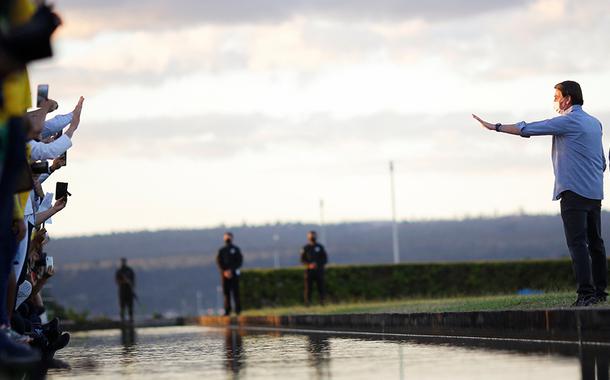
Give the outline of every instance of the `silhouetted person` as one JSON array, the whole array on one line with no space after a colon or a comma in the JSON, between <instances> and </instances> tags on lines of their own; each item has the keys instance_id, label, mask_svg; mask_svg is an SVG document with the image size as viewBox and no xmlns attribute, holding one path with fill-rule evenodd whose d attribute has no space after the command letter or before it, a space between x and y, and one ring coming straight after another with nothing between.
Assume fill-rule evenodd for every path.
<instances>
[{"instance_id":1,"label":"silhouetted person","mask_svg":"<svg viewBox=\"0 0 610 380\"><path fill-rule=\"evenodd\" d=\"M225 317L231 314L231 295L235 305L235 312L239 315L241 311L241 307L239 291L239 277L240 273L239 269L242 265L243 261L243 257L239 248L233 244L233 234L227 231L224 235L224 240L225 244L219 251L217 257L217 263L221 275L224 298Z\"/></svg>"},{"instance_id":2,"label":"silhouetted person","mask_svg":"<svg viewBox=\"0 0 610 380\"><path fill-rule=\"evenodd\" d=\"M314 231L310 231L307 236L309 243L302 248L301 261L305 266L304 287L304 301L307 306L311 303L312 297L312 290L313 284L315 281L317 287L320 303L323 304L325 297L324 274L325 266L327 262L327 254L323 246L317 242L317 233Z\"/></svg>"},{"instance_id":3,"label":"silhouetted person","mask_svg":"<svg viewBox=\"0 0 610 380\"><path fill-rule=\"evenodd\" d=\"M134 272L127 264L127 258L121 258L121 267L116 271L115 280L118 286L121 322L125 320L125 308L128 308L129 320L133 323L133 301L136 296L135 291L135 276Z\"/></svg>"}]
</instances>

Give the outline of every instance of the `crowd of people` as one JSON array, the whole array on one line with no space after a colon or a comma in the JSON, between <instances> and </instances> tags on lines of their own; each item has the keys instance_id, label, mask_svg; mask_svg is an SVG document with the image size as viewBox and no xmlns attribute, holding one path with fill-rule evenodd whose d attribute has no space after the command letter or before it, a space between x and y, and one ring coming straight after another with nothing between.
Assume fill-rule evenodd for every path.
<instances>
[{"instance_id":1,"label":"crowd of people","mask_svg":"<svg viewBox=\"0 0 610 380\"><path fill-rule=\"evenodd\" d=\"M31 62L53 56L51 37L61 22L57 14L44 1L12 0L2 2L0 9L0 153L0 368L20 368L51 363L55 352L68 344L70 336L61 330L60 321L56 318L49 321L41 293L46 284L56 271L53 258L45 254L45 247L49 241L48 228L52 218L67 206L69 193L67 183L57 182L54 194L44 190L53 174L67 165L67 154L79 125L84 99L80 98L72 112L62 115L52 115L59 103L48 97L48 85L38 86L34 104L27 68Z\"/></svg>"}]
</instances>

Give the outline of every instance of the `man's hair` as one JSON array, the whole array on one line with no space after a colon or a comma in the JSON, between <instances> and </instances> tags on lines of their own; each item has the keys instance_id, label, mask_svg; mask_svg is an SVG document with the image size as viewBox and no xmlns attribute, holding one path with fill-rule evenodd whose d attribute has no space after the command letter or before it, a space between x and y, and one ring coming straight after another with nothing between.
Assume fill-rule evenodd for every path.
<instances>
[{"instance_id":1,"label":"man's hair","mask_svg":"<svg viewBox=\"0 0 610 380\"><path fill-rule=\"evenodd\" d=\"M232 238L234 237L232 232L225 232L224 235L230 236Z\"/></svg>"},{"instance_id":2,"label":"man's hair","mask_svg":"<svg viewBox=\"0 0 610 380\"><path fill-rule=\"evenodd\" d=\"M311 230L307 233L314 235L317 235L317 232L315 230Z\"/></svg>"},{"instance_id":3,"label":"man's hair","mask_svg":"<svg viewBox=\"0 0 610 380\"><path fill-rule=\"evenodd\" d=\"M556 84L554 88L560 91L563 97L570 96L572 105L583 105L584 102L581 88L578 82L567 80L569 81L564 81L560 83Z\"/></svg>"}]
</instances>

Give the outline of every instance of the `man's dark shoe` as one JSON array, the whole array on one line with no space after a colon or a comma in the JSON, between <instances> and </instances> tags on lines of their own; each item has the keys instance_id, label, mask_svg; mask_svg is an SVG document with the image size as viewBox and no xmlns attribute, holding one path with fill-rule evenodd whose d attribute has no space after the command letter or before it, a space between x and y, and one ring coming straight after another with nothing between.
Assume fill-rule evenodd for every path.
<instances>
[{"instance_id":1,"label":"man's dark shoe","mask_svg":"<svg viewBox=\"0 0 610 380\"><path fill-rule=\"evenodd\" d=\"M591 306L595 304L596 297L592 296L579 296L575 302L570 306L573 307L586 307Z\"/></svg>"},{"instance_id":2,"label":"man's dark shoe","mask_svg":"<svg viewBox=\"0 0 610 380\"><path fill-rule=\"evenodd\" d=\"M48 349L53 352L62 349L67 346L70 340L70 334L66 332L64 332L54 341L49 344Z\"/></svg>"},{"instance_id":3,"label":"man's dark shoe","mask_svg":"<svg viewBox=\"0 0 610 380\"><path fill-rule=\"evenodd\" d=\"M42 326L43 328L44 333L50 342L54 341L60 337L61 331L59 326L59 322L58 318L55 318L48 323Z\"/></svg>"},{"instance_id":4,"label":"man's dark shoe","mask_svg":"<svg viewBox=\"0 0 610 380\"><path fill-rule=\"evenodd\" d=\"M597 295L593 297L594 299L593 304L598 305L596 304L601 304L607 302L607 295Z\"/></svg>"}]
</instances>

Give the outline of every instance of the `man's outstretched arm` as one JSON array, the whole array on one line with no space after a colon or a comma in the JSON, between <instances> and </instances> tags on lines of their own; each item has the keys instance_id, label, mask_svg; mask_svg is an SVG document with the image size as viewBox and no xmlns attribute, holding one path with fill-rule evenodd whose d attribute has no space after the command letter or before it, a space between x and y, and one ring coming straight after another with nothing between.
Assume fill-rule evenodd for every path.
<instances>
[{"instance_id":1,"label":"man's outstretched arm","mask_svg":"<svg viewBox=\"0 0 610 380\"><path fill-rule=\"evenodd\" d=\"M516 124L500 124L497 128L496 125L498 124L493 124L485 121L476 115L472 114L472 117L476 120L485 128L489 130L493 130L504 133L521 136L521 128Z\"/></svg>"}]
</instances>

